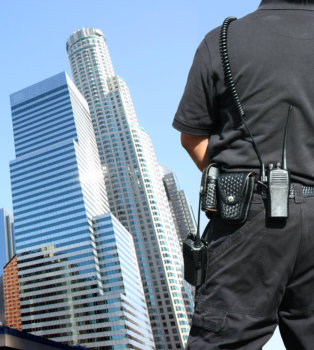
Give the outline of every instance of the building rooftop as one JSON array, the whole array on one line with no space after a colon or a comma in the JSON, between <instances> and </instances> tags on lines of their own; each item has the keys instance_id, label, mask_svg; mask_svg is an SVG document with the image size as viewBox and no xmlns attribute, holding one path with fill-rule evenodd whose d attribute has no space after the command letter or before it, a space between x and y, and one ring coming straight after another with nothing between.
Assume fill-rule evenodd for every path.
<instances>
[{"instance_id":1,"label":"building rooftop","mask_svg":"<svg viewBox=\"0 0 314 350\"><path fill-rule=\"evenodd\" d=\"M16 330L8 327L0 326L0 350L30 350L28 349L37 350L53 350L57 349L68 350L87 350L87 348L80 346L71 346L53 341L48 339L33 335L32 334Z\"/></svg>"}]
</instances>

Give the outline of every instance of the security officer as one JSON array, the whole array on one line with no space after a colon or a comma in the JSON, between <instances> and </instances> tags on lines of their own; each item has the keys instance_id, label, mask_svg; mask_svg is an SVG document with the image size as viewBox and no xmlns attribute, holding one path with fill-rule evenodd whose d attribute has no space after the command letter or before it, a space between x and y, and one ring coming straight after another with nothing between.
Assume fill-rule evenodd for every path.
<instances>
[{"instance_id":1,"label":"security officer","mask_svg":"<svg viewBox=\"0 0 314 350\"><path fill-rule=\"evenodd\" d=\"M212 234L207 253L206 281L197 289L195 311L187 347L191 350L232 349L260 349L270 338L278 324L285 345L288 350L314 350L314 162L314 1L288 0L263 0L256 11L230 24L228 35L228 48L233 77L240 99L246 113L246 122L261 151L265 164L281 161L285 125L289 108L292 114L287 139L287 157L293 188L290 192L288 220L277 220L265 219L265 208L263 196L257 189L250 208L249 219L243 224L229 224L216 217L210 225ZM206 35L195 55L183 96L174 119L173 126L180 131L182 144L201 171L211 162L216 163L229 172L253 171L259 175L260 163L247 131L237 120L238 115L229 90L225 85L223 69L219 52L219 27Z\"/></svg>"}]
</instances>

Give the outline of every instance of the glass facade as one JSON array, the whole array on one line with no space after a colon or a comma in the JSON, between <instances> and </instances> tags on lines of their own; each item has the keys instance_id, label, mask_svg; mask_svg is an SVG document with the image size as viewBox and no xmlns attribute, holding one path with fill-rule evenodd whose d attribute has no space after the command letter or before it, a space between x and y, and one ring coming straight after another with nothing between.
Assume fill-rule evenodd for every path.
<instances>
[{"instance_id":1,"label":"glass facade","mask_svg":"<svg viewBox=\"0 0 314 350\"><path fill-rule=\"evenodd\" d=\"M183 261L178 237L163 184L161 173L150 138L143 128L139 125L127 84L115 74L104 36L99 29L84 28L73 33L68 40L66 46L74 82L89 104L98 150L103 170L110 209L123 225L133 236L148 309L157 349L184 349L189 330L189 316L192 312L193 304L184 283L182 273Z\"/></svg>"},{"instance_id":2,"label":"glass facade","mask_svg":"<svg viewBox=\"0 0 314 350\"><path fill-rule=\"evenodd\" d=\"M20 288L22 327L25 331L71 345L81 344L97 350L108 349L119 349L132 348L133 339L126 337L120 337L120 324L112 326L112 318L123 318L121 311L124 301L118 292L115 297L107 293L103 276L106 272L95 231L94 218L106 214L109 219L107 223L113 240L118 225L114 226L109 209L94 133L91 122L87 103L65 73L61 73L11 95L11 102L16 158L10 165L13 205L15 221L14 225ZM147 327L139 338L149 339L151 332ZM143 309L139 319L148 321L148 313ZM116 252L118 262L121 256ZM149 349L143 345L140 349ZM135 291L142 292L138 287Z\"/></svg>"},{"instance_id":3,"label":"glass facade","mask_svg":"<svg viewBox=\"0 0 314 350\"><path fill-rule=\"evenodd\" d=\"M106 214L94 218L93 223L95 230L95 236L100 265L101 275L104 291L108 297L107 301L111 307L118 306L117 310L111 320L110 324L116 335L125 340L125 344L131 343L134 349L145 349L150 350L155 348L148 315L143 288L141 282L133 240L130 234L112 214Z\"/></svg>"}]
</instances>

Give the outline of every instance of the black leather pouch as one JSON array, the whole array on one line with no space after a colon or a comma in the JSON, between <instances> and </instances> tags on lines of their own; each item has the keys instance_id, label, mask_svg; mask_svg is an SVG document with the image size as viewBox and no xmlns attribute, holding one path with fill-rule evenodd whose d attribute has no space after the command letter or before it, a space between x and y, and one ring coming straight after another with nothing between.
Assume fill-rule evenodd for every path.
<instances>
[{"instance_id":1,"label":"black leather pouch","mask_svg":"<svg viewBox=\"0 0 314 350\"><path fill-rule=\"evenodd\" d=\"M246 221L252 198L254 188L254 184L255 178L254 174L250 172L251 173L224 173L219 175L217 183L219 207L220 215L223 220L230 223L243 223Z\"/></svg>"}]
</instances>

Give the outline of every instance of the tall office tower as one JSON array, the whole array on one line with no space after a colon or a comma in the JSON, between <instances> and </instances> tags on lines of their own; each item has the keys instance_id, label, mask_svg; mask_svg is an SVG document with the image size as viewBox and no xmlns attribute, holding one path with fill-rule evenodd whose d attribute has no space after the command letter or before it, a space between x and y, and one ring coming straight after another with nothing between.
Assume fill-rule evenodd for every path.
<instances>
[{"instance_id":1,"label":"tall office tower","mask_svg":"<svg viewBox=\"0 0 314 350\"><path fill-rule=\"evenodd\" d=\"M150 138L145 131L138 123L129 91L125 82L115 74L104 36L100 30L92 28L84 28L73 33L68 40L66 47L75 83L88 102L100 157L103 168L109 204L112 211L133 236L147 303L157 349L183 349L189 332L188 315L192 310L190 298L183 282L182 271L183 261L179 243L162 180L162 176L156 158Z\"/></svg>"},{"instance_id":2,"label":"tall office tower","mask_svg":"<svg viewBox=\"0 0 314 350\"><path fill-rule=\"evenodd\" d=\"M21 311L20 304L19 287L18 272L17 263L17 259L16 254L6 265L4 268L4 273L3 277L4 287L5 311L6 326L18 330L22 330L21 323Z\"/></svg>"},{"instance_id":3,"label":"tall office tower","mask_svg":"<svg viewBox=\"0 0 314 350\"><path fill-rule=\"evenodd\" d=\"M85 345L90 349L155 349L142 287L137 281L140 277L132 250L130 235L120 223L109 213L101 168L87 103L66 74L61 73L11 95L11 102L16 158L10 165L14 216L14 225L20 290L22 330L64 343ZM133 331L137 326L141 327L141 333ZM116 287L111 290L112 283ZM126 243L120 243L124 238Z\"/></svg>"},{"instance_id":4,"label":"tall office tower","mask_svg":"<svg viewBox=\"0 0 314 350\"><path fill-rule=\"evenodd\" d=\"M93 218L93 224L98 255L104 291L112 300L116 300L116 303L113 317L108 319L108 327L112 332L107 334L106 346L112 346L112 349L143 349L150 350L155 349L153 337L139 271L133 239L131 235L114 216L109 213ZM119 339L119 345L114 347ZM126 347L121 347L121 343ZM118 300L120 304L116 304Z\"/></svg>"},{"instance_id":5,"label":"tall office tower","mask_svg":"<svg viewBox=\"0 0 314 350\"><path fill-rule=\"evenodd\" d=\"M189 233L196 234L196 229L195 222L193 217L192 210L187 201L184 191L180 188L179 183L174 173L169 169L165 167L160 167L164 175L163 177L163 181L166 191L170 206L172 215L173 216L177 231L179 233L179 237L181 245L183 241Z\"/></svg>"},{"instance_id":6,"label":"tall office tower","mask_svg":"<svg viewBox=\"0 0 314 350\"><path fill-rule=\"evenodd\" d=\"M15 246L13 226L13 217L12 213L3 208L0 211L0 270L0 275L2 274L3 268L7 263L15 254Z\"/></svg>"},{"instance_id":7,"label":"tall office tower","mask_svg":"<svg viewBox=\"0 0 314 350\"><path fill-rule=\"evenodd\" d=\"M15 247L13 225L13 217L12 213L3 208L0 211L0 324L6 324L5 315L4 289L4 280L3 276L4 268L6 265L12 258L15 254Z\"/></svg>"},{"instance_id":8,"label":"tall office tower","mask_svg":"<svg viewBox=\"0 0 314 350\"><path fill-rule=\"evenodd\" d=\"M184 191L180 188L179 183L175 175L169 168L163 166L159 166L163 174L163 182L167 195L173 219L177 230L180 243L181 247L185 238L186 238L189 233L195 234L196 232L195 222L193 216L192 209L189 205L186 198ZM187 306L189 306L189 303L193 302L195 294L195 288L193 287L185 281L183 281L185 288L188 293L190 300L184 300ZM191 311L189 315L190 321L193 315Z\"/></svg>"},{"instance_id":9,"label":"tall office tower","mask_svg":"<svg viewBox=\"0 0 314 350\"><path fill-rule=\"evenodd\" d=\"M4 325L6 324L5 317L5 311L4 294L4 288L3 275L1 275L0 278L0 326Z\"/></svg>"}]
</instances>

